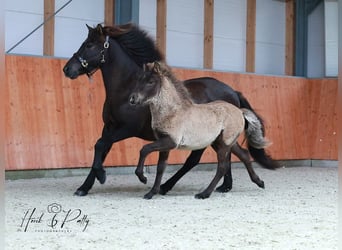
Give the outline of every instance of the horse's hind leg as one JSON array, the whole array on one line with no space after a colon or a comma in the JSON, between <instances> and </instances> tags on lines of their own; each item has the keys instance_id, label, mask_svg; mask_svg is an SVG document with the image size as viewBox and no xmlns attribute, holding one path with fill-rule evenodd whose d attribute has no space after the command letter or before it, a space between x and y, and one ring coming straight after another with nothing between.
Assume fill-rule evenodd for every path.
<instances>
[{"instance_id":1,"label":"horse's hind leg","mask_svg":"<svg viewBox=\"0 0 342 250\"><path fill-rule=\"evenodd\" d=\"M191 152L191 153L184 164L182 168L177 171L172 177L163 184L160 187L160 189L159 193L163 195L164 195L173 188L176 183L189 171L198 164L203 153L205 149L199 149L201 150L196 150Z\"/></svg>"},{"instance_id":2,"label":"horse's hind leg","mask_svg":"<svg viewBox=\"0 0 342 250\"><path fill-rule=\"evenodd\" d=\"M228 146L221 144L221 146L215 147L217 153L218 163L217 170L215 175L213 179L209 185L204 191L200 193L195 195L195 198L202 199L208 198L211 194L215 188L220 179L226 174L226 172L230 171L230 162L228 158L228 155L230 155L231 148Z\"/></svg>"},{"instance_id":3,"label":"horse's hind leg","mask_svg":"<svg viewBox=\"0 0 342 250\"><path fill-rule=\"evenodd\" d=\"M250 178L252 182L253 182L258 186L261 188L265 188L264 183L255 172L252 166L251 159L250 161L250 156L248 150L242 148L240 145L236 144L235 144L232 149L232 151L244 164L248 172Z\"/></svg>"}]
</instances>

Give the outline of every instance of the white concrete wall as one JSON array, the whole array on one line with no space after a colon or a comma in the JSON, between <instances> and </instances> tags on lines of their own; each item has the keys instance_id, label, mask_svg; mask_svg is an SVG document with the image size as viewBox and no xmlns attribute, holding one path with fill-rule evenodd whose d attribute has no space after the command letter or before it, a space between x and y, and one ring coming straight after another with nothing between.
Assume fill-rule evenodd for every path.
<instances>
[{"instance_id":1,"label":"white concrete wall","mask_svg":"<svg viewBox=\"0 0 342 250\"><path fill-rule=\"evenodd\" d=\"M104 1L84 0L73 0L68 6L58 13L55 19L55 51L54 55L57 57L69 57L78 49L82 42L86 39L87 33L86 23L91 26L94 26L98 23L102 23L104 19ZM5 49L6 51L28 34L43 22L44 4L44 0L6 0L5 13ZM11 53L20 54L39 55L43 55L43 26L17 47L11 51ZM55 7L55 11L63 5L69 1L66 0L56 0Z\"/></svg>"},{"instance_id":2,"label":"white concrete wall","mask_svg":"<svg viewBox=\"0 0 342 250\"><path fill-rule=\"evenodd\" d=\"M247 5L247 0L215 0L214 9L214 37L213 60L213 69L224 70L243 72L245 71L246 57L246 27Z\"/></svg>"},{"instance_id":3,"label":"white concrete wall","mask_svg":"<svg viewBox=\"0 0 342 250\"><path fill-rule=\"evenodd\" d=\"M314 10L308 17L308 49L307 72L307 77L324 77L325 73L324 58L324 6L323 2L317 6Z\"/></svg>"},{"instance_id":4,"label":"white concrete wall","mask_svg":"<svg viewBox=\"0 0 342 250\"><path fill-rule=\"evenodd\" d=\"M71 57L74 52L79 48L82 42L87 38L88 30L85 24L87 24L90 26L95 26L99 23L104 23L104 1L94 0L73 0L67 7L57 14L55 21L55 56L62 57ZM56 10L68 1L66 0L56 0L55 5Z\"/></svg>"},{"instance_id":5,"label":"white concrete wall","mask_svg":"<svg viewBox=\"0 0 342 250\"><path fill-rule=\"evenodd\" d=\"M194 68L203 68L203 31L204 27L203 23L204 17L204 5L203 1L195 0L173 0L167 2L167 34L166 55L166 59L169 64L173 66L189 67Z\"/></svg>"},{"instance_id":6,"label":"white concrete wall","mask_svg":"<svg viewBox=\"0 0 342 250\"><path fill-rule=\"evenodd\" d=\"M143 29L147 31L155 40L156 38L156 0L140 0L139 7L139 26Z\"/></svg>"},{"instance_id":7,"label":"white concrete wall","mask_svg":"<svg viewBox=\"0 0 342 250\"><path fill-rule=\"evenodd\" d=\"M168 0L167 12L167 36L166 61L173 66L203 68L203 33L204 5L202 0ZM214 69L221 70L245 72L246 47L246 22L247 0L215 0L214 9L214 38L213 65ZM257 0L255 65L256 73L284 75L285 61L285 1ZM309 77L337 76L337 0L325 0L309 17L308 72ZM67 7L57 14L55 21L55 56L68 58L75 52L86 37L87 31L85 24L93 26L104 21L104 0L73 0ZM43 0L5 0L5 47L6 51L26 35L43 22ZM139 25L155 38L156 34L156 0L140 0L139 13ZM42 27L10 53L37 55L43 55L43 29ZM56 0L56 10L69 0Z\"/></svg>"},{"instance_id":8,"label":"white concrete wall","mask_svg":"<svg viewBox=\"0 0 342 250\"><path fill-rule=\"evenodd\" d=\"M324 0L324 10L325 32L325 76L337 77L338 73L338 31L337 33L338 27L338 0Z\"/></svg>"},{"instance_id":9,"label":"white concrete wall","mask_svg":"<svg viewBox=\"0 0 342 250\"><path fill-rule=\"evenodd\" d=\"M43 4L43 0L29 0L25 1L15 0L6 0L5 5L5 50L8 50L28 34L34 29L41 23L43 22L43 13L44 9ZM12 51L11 53L42 55L43 51L43 29L41 28L34 33L26 40Z\"/></svg>"},{"instance_id":10,"label":"white concrete wall","mask_svg":"<svg viewBox=\"0 0 342 250\"><path fill-rule=\"evenodd\" d=\"M285 34L286 30L285 7L285 1L257 0L256 3L256 37L255 60L255 69L256 73L265 74L270 74L283 75L285 72Z\"/></svg>"}]
</instances>

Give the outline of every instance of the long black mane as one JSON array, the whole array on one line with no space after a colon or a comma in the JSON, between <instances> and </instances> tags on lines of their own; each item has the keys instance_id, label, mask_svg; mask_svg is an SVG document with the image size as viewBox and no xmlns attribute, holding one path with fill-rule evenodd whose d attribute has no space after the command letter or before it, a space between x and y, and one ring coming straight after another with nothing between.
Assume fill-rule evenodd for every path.
<instances>
[{"instance_id":1,"label":"long black mane","mask_svg":"<svg viewBox=\"0 0 342 250\"><path fill-rule=\"evenodd\" d=\"M164 61L164 57L157 47L153 39L148 35L146 31L141 30L140 28L133 24L129 23L129 24L120 25L116 26L105 26L103 29L103 33L106 37L107 35L116 40L125 52L135 61L138 66L142 67L146 63L157 61Z\"/></svg>"}]
</instances>

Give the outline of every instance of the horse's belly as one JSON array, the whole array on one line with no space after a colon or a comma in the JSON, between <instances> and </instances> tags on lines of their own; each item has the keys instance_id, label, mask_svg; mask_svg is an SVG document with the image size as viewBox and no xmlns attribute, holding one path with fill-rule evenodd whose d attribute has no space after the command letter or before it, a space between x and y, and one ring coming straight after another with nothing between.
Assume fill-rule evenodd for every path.
<instances>
[{"instance_id":1,"label":"horse's belly","mask_svg":"<svg viewBox=\"0 0 342 250\"><path fill-rule=\"evenodd\" d=\"M178 148L180 149L187 150L195 150L205 148L210 145L214 142L221 132L221 130L217 130L215 131L211 130L210 133L205 133L204 131L200 132L193 131L189 131L183 135L178 144Z\"/></svg>"}]
</instances>

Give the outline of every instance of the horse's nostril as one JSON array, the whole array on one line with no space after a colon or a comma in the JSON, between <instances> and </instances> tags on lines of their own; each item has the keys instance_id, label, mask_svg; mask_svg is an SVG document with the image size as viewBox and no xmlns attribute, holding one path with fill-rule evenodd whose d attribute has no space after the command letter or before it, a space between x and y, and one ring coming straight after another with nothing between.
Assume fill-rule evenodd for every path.
<instances>
[{"instance_id":1,"label":"horse's nostril","mask_svg":"<svg viewBox=\"0 0 342 250\"><path fill-rule=\"evenodd\" d=\"M133 95L131 95L129 101L130 104L133 105L135 104L135 96Z\"/></svg>"},{"instance_id":2,"label":"horse's nostril","mask_svg":"<svg viewBox=\"0 0 342 250\"><path fill-rule=\"evenodd\" d=\"M63 72L66 73L69 71L69 67L65 66L63 69Z\"/></svg>"}]
</instances>

